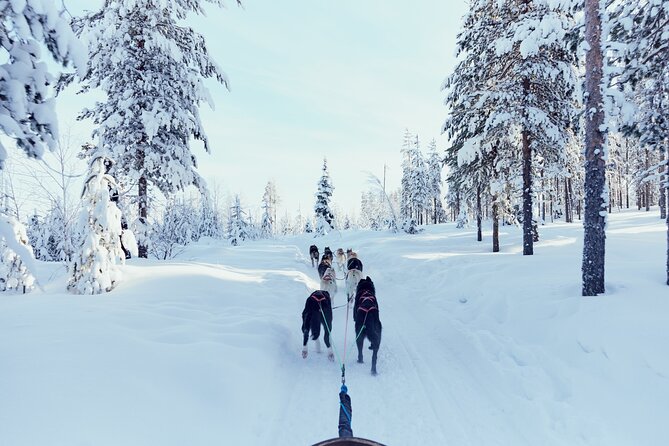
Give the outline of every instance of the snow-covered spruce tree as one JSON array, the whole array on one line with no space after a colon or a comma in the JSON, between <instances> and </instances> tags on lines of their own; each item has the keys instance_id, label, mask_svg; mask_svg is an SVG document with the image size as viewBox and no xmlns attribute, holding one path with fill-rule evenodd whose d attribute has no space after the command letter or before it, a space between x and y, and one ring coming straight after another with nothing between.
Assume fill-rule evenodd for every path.
<instances>
[{"instance_id":1,"label":"snow-covered spruce tree","mask_svg":"<svg viewBox=\"0 0 669 446\"><path fill-rule=\"evenodd\" d=\"M296 218L294 223L292 222L287 210L280 219L278 223L278 233L284 236L294 234L301 234L304 226L303 220L299 214Z\"/></svg>"},{"instance_id":2,"label":"snow-covered spruce tree","mask_svg":"<svg viewBox=\"0 0 669 446\"><path fill-rule=\"evenodd\" d=\"M444 213L441 195L442 195L442 174L443 162L437 150L437 144L434 138L430 143L427 164L427 171L429 198L429 207L431 214L432 223L436 224L444 222Z\"/></svg>"},{"instance_id":3,"label":"snow-covered spruce tree","mask_svg":"<svg viewBox=\"0 0 669 446\"><path fill-rule=\"evenodd\" d=\"M224 230L221 216L219 211L215 206L210 193L208 191L202 194L199 201L198 224L197 233L199 237L209 237L219 239L224 237Z\"/></svg>"},{"instance_id":4,"label":"snow-covered spruce tree","mask_svg":"<svg viewBox=\"0 0 669 446\"><path fill-rule=\"evenodd\" d=\"M402 159L401 200L400 209L400 213L402 221L402 228L407 232L413 234L419 232L416 227L423 223L429 198L428 191L427 174L423 157L420 151L418 135L412 136L408 129L405 132L404 139L401 151Z\"/></svg>"},{"instance_id":5,"label":"snow-covered spruce tree","mask_svg":"<svg viewBox=\"0 0 669 446\"><path fill-rule=\"evenodd\" d=\"M125 254L121 245L122 230L121 225L121 211L111 199L111 192L117 188L115 180L108 172L111 166L111 161L103 152L91 153L88 171L88 177L83 186L82 199L82 207L79 224L82 238L80 247L73 257L68 286L68 290L76 294L97 294L111 291L117 284L122 276L116 264L123 264L125 260Z\"/></svg>"},{"instance_id":6,"label":"snow-covered spruce tree","mask_svg":"<svg viewBox=\"0 0 669 446\"><path fill-rule=\"evenodd\" d=\"M402 167L400 206L400 218L403 222L411 218L414 213L412 195L412 184L411 180L412 174L413 162L411 158L413 137L409 130L405 129L401 151L402 159L401 167Z\"/></svg>"},{"instance_id":7,"label":"snow-covered spruce tree","mask_svg":"<svg viewBox=\"0 0 669 446\"><path fill-rule=\"evenodd\" d=\"M365 192L364 190L361 194L360 211L360 215L358 221L359 225L364 228L368 228L374 216L373 205L373 200L372 193L369 191Z\"/></svg>"},{"instance_id":8,"label":"snow-covered spruce tree","mask_svg":"<svg viewBox=\"0 0 669 446\"><path fill-rule=\"evenodd\" d=\"M36 212L28 220L26 227L26 233L35 257L37 260L49 260L46 258L47 252L46 241L44 236L43 223L40 217Z\"/></svg>"},{"instance_id":9,"label":"snow-covered spruce tree","mask_svg":"<svg viewBox=\"0 0 669 446\"><path fill-rule=\"evenodd\" d=\"M401 189L396 192L388 193L382 181L375 175L368 173L368 181L372 188L368 195L366 206L371 209L368 213L368 219L373 230L381 230L381 223L387 229L394 233L398 232L397 231L398 212L395 210L399 208L399 202L401 194Z\"/></svg>"},{"instance_id":10,"label":"snow-covered spruce tree","mask_svg":"<svg viewBox=\"0 0 669 446\"><path fill-rule=\"evenodd\" d=\"M41 58L42 43L54 60L64 66L72 62L78 67L83 67L86 62L85 51L76 38L67 22L56 8L54 0L25 0L23 1L0 1L0 94L0 134L4 134L15 141L18 148L24 150L29 157L41 158L45 148L55 149L58 137L54 101L50 97L50 86L55 83L55 79L48 71L47 64ZM7 157L7 151L0 140L0 169Z\"/></svg>"},{"instance_id":11,"label":"snow-covered spruce tree","mask_svg":"<svg viewBox=\"0 0 669 446\"><path fill-rule=\"evenodd\" d=\"M312 220L307 220L304 225L304 232L310 234L314 232L313 225L311 221Z\"/></svg>"},{"instance_id":12,"label":"snow-covered spruce tree","mask_svg":"<svg viewBox=\"0 0 669 446\"><path fill-rule=\"evenodd\" d=\"M263 200L263 205L262 203L263 213L261 219L260 238L266 239L272 237L274 233L274 223L272 217L272 209L269 203Z\"/></svg>"},{"instance_id":13,"label":"snow-covered spruce tree","mask_svg":"<svg viewBox=\"0 0 669 446\"><path fill-rule=\"evenodd\" d=\"M25 227L15 218L3 213L0 217L0 291L14 291L24 293L30 292L34 287L36 283L36 278L32 275L35 270L33 251L29 243Z\"/></svg>"},{"instance_id":14,"label":"snow-covered spruce tree","mask_svg":"<svg viewBox=\"0 0 669 446\"><path fill-rule=\"evenodd\" d=\"M106 99L83 111L79 119L92 118L97 127L95 132L104 136L105 148L115 162L112 174L125 186L137 185L138 235L147 225L149 186L154 186L167 197L189 185L201 186L202 181L196 170L196 161L188 142L192 138L203 142L205 151L209 152L209 143L200 119L199 106L203 102L213 105L204 83L205 78L213 78L228 87L228 80L209 55L204 38L190 27L180 24L191 13L201 15L206 2L221 6L223 0L175 0L160 2L153 0L105 0L101 9L74 20L74 30L88 39L90 58L86 72L80 79L83 86L80 93L99 88L106 93ZM148 249L145 238L140 237L139 257L147 257ZM62 78L63 85L73 80L73 75Z\"/></svg>"},{"instance_id":15,"label":"snow-covered spruce tree","mask_svg":"<svg viewBox=\"0 0 669 446\"><path fill-rule=\"evenodd\" d=\"M631 127L637 131L643 145L659 152L663 162L660 167L661 187L666 188L660 195L662 202L660 209L666 214L667 224L667 285L669 285L669 215L666 211L666 198L669 193L669 167L666 161L669 148L669 137L667 121L668 99L667 84L669 78L669 0L642 0L635 2L618 2L612 14L616 19L611 28L613 39L620 43L621 50L617 55L621 58L620 64L623 68L619 82L630 84L635 91L639 108L636 118Z\"/></svg>"},{"instance_id":16,"label":"snow-covered spruce tree","mask_svg":"<svg viewBox=\"0 0 669 446\"><path fill-rule=\"evenodd\" d=\"M605 112L603 108L604 70L604 63L602 47L602 15L606 13L601 6L600 0L585 0L585 41L588 49L586 54L585 105L586 114L585 119L585 202L584 225L584 242L582 266L582 296L595 296L605 292L604 278L605 261L606 187L606 153L604 128Z\"/></svg>"},{"instance_id":17,"label":"snow-covered spruce tree","mask_svg":"<svg viewBox=\"0 0 669 446\"><path fill-rule=\"evenodd\" d=\"M57 121L54 108L55 104L50 93L50 87L56 80L49 72L46 62L41 59L42 43L54 60L61 65L72 64L80 69L86 64L85 51L76 38L65 19L60 14L52 0L30 0L26 1L0 1L0 86L0 136L6 136L15 142L16 146L32 158L41 158L45 148L54 149L58 138ZM6 259L11 256L17 255L23 265L32 264L32 250L22 246L16 237L16 226L12 218L3 211L0 215L0 229L7 242L2 250L2 257ZM7 158L7 150L0 139L0 170Z\"/></svg>"},{"instance_id":18,"label":"snow-covered spruce tree","mask_svg":"<svg viewBox=\"0 0 669 446\"><path fill-rule=\"evenodd\" d=\"M607 143L609 150L610 163L614 172L616 179L615 183L616 187L610 191L610 195L617 197L616 202L619 209L630 208L630 194L632 190L633 165L635 149L631 137L624 136L620 133L610 133L607 139Z\"/></svg>"},{"instance_id":19,"label":"snow-covered spruce tree","mask_svg":"<svg viewBox=\"0 0 669 446\"><path fill-rule=\"evenodd\" d=\"M484 131L490 136L496 135L501 139L507 139L510 132L519 132L521 136L521 152L523 179L523 255L533 255L533 158L540 157L548 164L559 164L569 137L571 124L576 111L576 78L575 71L576 55L568 46L566 36L575 26L569 2L548 2L525 0L496 1L499 38L492 38L498 60L485 98L481 102L492 109Z\"/></svg>"},{"instance_id":20,"label":"snow-covered spruce tree","mask_svg":"<svg viewBox=\"0 0 669 446\"><path fill-rule=\"evenodd\" d=\"M157 259L164 260L173 258L184 250L187 245L193 241L197 241L201 235L198 233L199 221L196 208L192 205L190 201L175 199L170 199L166 204L161 218L152 224L151 241L149 248L150 253Z\"/></svg>"},{"instance_id":21,"label":"snow-covered spruce tree","mask_svg":"<svg viewBox=\"0 0 669 446\"><path fill-rule=\"evenodd\" d=\"M456 218L456 228L460 228L459 229L467 227L469 224L469 220L466 209L466 204L465 206L461 206L460 211L457 217Z\"/></svg>"},{"instance_id":22,"label":"snow-covered spruce tree","mask_svg":"<svg viewBox=\"0 0 669 446\"><path fill-rule=\"evenodd\" d=\"M496 154L500 145L505 141L510 139L510 135L498 135L488 131L487 123L497 104L491 98L490 89L495 85L497 68L501 61L497 55L493 43L495 38L501 34L499 19L492 1L488 0L471 1L469 12L463 19L462 29L457 38L457 49L460 60L454 71L442 84L442 89L448 93L445 102L449 109L449 115L443 126L443 132L448 135L452 145L447 148L445 161L449 171L447 178L449 204L453 211L453 217L460 229L468 224L468 215L469 203L474 202L479 205L474 207L477 220L477 240L482 241L481 221L482 217L480 204L483 196L490 195L491 181L496 177L495 164L499 158ZM493 218L497 215L499 196L492 195ZM493 252L495 248L497 240L493 235Z\"/></svg>"},{"instance_id":23,"label":"snow-covered spruce tree","mask_svg":"<svg viewBox=\"0 0 669 446\"><path fill-rule=\"evenodd\" d=\"M276 188L274 181L268 181L265 187L263 198L263 203L267 203L269 207L268 211L271 218L272 225L272 231L274 231L274 227L277 221L277 206L280 200Z\"/></svg>"},{"instance_id":24,"label":"snow-covered spruce tree","mask_svg":"<svg viewBox=\"0 0 669 446\"><path fill-rule=\"evenodd\" d=\"M412 204L413 212L413 217L419 225L425 224L427 219L427 212L429 208L430 197L428 173L423 155L420 149L418 135L416 135L410 154L411 161L410 182L410 191L409 193Z\"/></svg>"},{"instance_id":25,"label":"snow-covered spruce tree","mask_svg":"<svg viewBox=\"0 0 669 446\"><path fill-rule=\"evenodd\" d=\"M62 227L57 227L53 226L53 212L50 212L43 218L36 214L30 217L26 229L28 238L30 242L35 258L44 261L61 261L63 252L62 247Z\"/></svg>"},{"instance_id":26,"label":"snow-covered spruce tree","mask_svg":"<svg viewBox=\"0 0 669 446\"><path fill-rule=\"evenodd\" d=\"M250 238L251 237L250 230L251 230L250 225L247 220L246 213L243 211L240 200L240 196L236 195L232 206L230 209L228 224L228 237L232 246L237 246L241 242Z\"/></svg>"},{"instance_id":27,"label":"snow-covered spruce tree","mask_svg":"<svg viewBox=\"0 0 669 446\"><path fill-rule=\"evenodd\" d=\"M279 222L279 233L284 234L284 228L287 226L289 229L289 233L300 234L304 232L305 223L306 223L305 219L301 212L301 208L298 207L297 214L292 224L289 216L286 210L284 217L285 221L285 225L281 222Z\"/></svg>"},{"instance_id":28,"label":"snow-covered spruce tree","mask_svg":"<svg viewBox=\"0 0 669 446\"><path fill-rule=\"evenodd\" d=\"M70 262L75 247L72 243L75 231L73 227L75 219L68 223L64 217L62 208L59 203L53 203L53 207L48 210L44 218L44 224L47 242L47 255L49 261L57 261Z\"/></svg>"},{"instance_id":29,"label":"snow-covered spruce tree","mask_svg":"<svg viewBox=\"0 0 669 446\"><path fill-rule=\"evenodd\" d=\"M324 158L322 170L323 172L318 184L318 190L316 194L316 201L314 209L316 222L315 231L315 236L322 236L327 234L332 229L333 225L334 216L330 206L330 202L334 188L329 175L327 167L327 160Z\"/></svg>"}]
</instances>

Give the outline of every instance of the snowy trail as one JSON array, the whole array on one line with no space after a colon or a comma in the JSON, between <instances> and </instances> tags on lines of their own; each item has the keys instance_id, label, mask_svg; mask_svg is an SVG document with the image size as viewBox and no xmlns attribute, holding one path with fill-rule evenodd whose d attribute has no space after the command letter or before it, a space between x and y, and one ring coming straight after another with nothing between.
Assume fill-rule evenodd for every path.
<instances>
[{"instance_id":1,"label":"snowy trail","mask_svg":"<svg viewBox=\"0 0 669 446\"><path fill-rule=\"evenodd\" d=\"M607 243L607 297L582 300L579 287L580 226L559 224L543 227L533 259L521 256L518 229L503 227L502 252L492 256L486 243L476 244L473 232L442 225L415 236L353 231L318 239L319 246L356 248L364 264L364 273L375 281L384 330L376 377L370 374L371 352L364 346L365 364L357 364L352 314L347 333L346 377L353 404L353 433L391 445L436 444L465 446L520 445L665 444L669 439L669 426L659 421L668 417L669 361L664 353L669 342L666 317L669 312L662 268L666 226L648 214L624 213L612 218ZM115 292L100 296L73 296L62 292L66 278L57 274L53 265L45 293L0 298L0 402L0 431L0 444L12 446L134 445L159 444L167 446L226 444L294 446L308 445L337 435L340 366L310 348L309 358L301 359L300 315L306 298L318 285L317 270L310 266L306 251L314 239L306 236L277 241L256 242L233 248L215 242L193 245L177 260L129 262L123 283ZM334 309L333 343L343 356L346 309ZM334 305L344 303L345 290L341 281Z\"/></svg>"},{"instance_id":2,"label":"snowy trail","mask_svg":"<svg viewBox=\"0 0 669 446\"><path fill-rule=\"evenodd\" d=\"M370 352L364 347L365 364L356 364L357 351L352 341L355 335L351 318L347 338L347 381L354 408L354 433L388 443L411 431L414 443L459 444L475 444L495 438L516 437L519 445L542 441L547 444L545 436L525 438L522 425L510 425L503 413L508 409L505 393L494 388L503 382L490 382L488 377L495 374L500 361L504 362L509 375L522 373L532 382L539 380L548 381L547 372L537 367L531 371L514 369L524 367L505 352L514 348L504 345L487 333L469 333L467 326L457 321L448 313L443 294L449 291L444 285L430 289L425 283L438 283L442 270L422 270L420 262L411 259L389 263L382 246L368 246L360 239L360 251L369 254L364 258L365 274L375 279L384 329L382 345L379 355L379 375L374 377L369 374ZM336 434L336 397L339 375L338 364L327 363L323 355L312 355L295 372L298 383L292 386L292 393L308 396L299 399L291 396L289 404L277 425L294 433L301 423L294 425L293 414L304 408L304 400L320 401L319 418L309 421L311 431ZM344 346L345 308L334 310L333 339L341 357ZM451 274L477 280L473 271L482 271L482 266L470 261L460 263ZM335 305L342 304L344 293L341 285L335 299ZM517 378L517 393L527 393ZM468 240L462 244L467 247L460 254L466 253L472 243ZM536 418L533 408L528 408L527 416ZM318 441L317 437L308 436L305 443ZM413 257L430 254L423 252L413 253ZM316 274L315 270L306 269L306 274ZM491 361L489 349L496 358ZM432 239L426 246L434 246ZM481 418L482 411L488 415Z\"/></svg>"}]
</instances>

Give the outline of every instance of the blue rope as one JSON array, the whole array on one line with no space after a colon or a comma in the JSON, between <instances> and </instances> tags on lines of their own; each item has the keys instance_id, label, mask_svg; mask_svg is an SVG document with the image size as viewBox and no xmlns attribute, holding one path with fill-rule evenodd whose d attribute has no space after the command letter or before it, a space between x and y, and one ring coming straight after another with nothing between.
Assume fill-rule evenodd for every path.
<instances>
[{"instance_id":1,"label":"blue rope","mask_svg":"<svg viewBox=\"0 0 669 446\"><path fill-rule=\"evenodd\" d=\"M342 402L340 400L340 404L341 408L346 416L350 426L352 423L352 421L351 416L346 409L346 408ZM347 386L344 384L342 384L340 391L346 394L347 392Z\"/></svg>"}]
</instances>

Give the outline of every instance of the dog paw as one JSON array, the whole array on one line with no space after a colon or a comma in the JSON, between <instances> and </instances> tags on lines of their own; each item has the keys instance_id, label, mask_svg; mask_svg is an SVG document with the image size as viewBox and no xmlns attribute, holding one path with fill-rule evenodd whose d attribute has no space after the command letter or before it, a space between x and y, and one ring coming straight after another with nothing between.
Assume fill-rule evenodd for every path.
<instances>
[{"instance_id":1,"label":"dog paw","mask_svg":"<svg viewBox=\"0 0 669 446\"><path fill-rule=\"evenodd\" d=\"M375 376L377 375L377 371L376 370L372 370L371 373L374 377Z\"/></svg>"},{"instance_id":2,"label":"dog paw","mask_svg":"<svg viewBox=\"0 0 669 446\"><path fill-rule=\"evenodd\" d=\"M328 359L333 362L334 362L335 358L333 353L329 353L328 355Z\"/></svg>"},{"instance_id":3,"label":"dog paw","mask_svg":"<svg viewBox=\"0 0 669 446\"><path fill-rule=\"evenodd\" d=\"M305 350L303 350L302 353L302 358L307 358L308 352Z\"/></svg>"},{"instance_id":4,"label":"dog paw","mask_svg":"<svg viewBox=\"0 0 669 446\"><path fill-rule=\"evenodd\" d=\"M364 363L363 359L361 358L360 357L357 361L357 363Z\"/></svg>"}]
</instances>

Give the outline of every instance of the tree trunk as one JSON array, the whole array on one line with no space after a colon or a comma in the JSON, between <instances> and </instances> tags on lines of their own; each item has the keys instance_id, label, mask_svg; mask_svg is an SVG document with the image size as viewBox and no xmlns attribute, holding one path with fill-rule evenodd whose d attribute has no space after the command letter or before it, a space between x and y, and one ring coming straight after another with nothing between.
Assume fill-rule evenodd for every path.
<instances>
[{"instance_id":1,"label":"tree trunk","mask_svg":"<svg viewBox=\"0 0 669 446\"><path fill-rule=\"evenodd\" d=\"M612 213L612 201L611 184L611 180L609 175L608 182L608 186L609 192L608 197L609 195L608 204L608 212L609 214Z\"/></svg>"},{"instance_id":2,"label":"tree trunk","mask_svg":"<svg viewBox=\"0 0 669 446\"><path fill-rule=\"evenodd\" d=\"M522 164L523 186L523 255L533 255L532 217L532 180L531 176L532 154L529 134L526 128L522 132ZM523 78L523 91L526 96L529 95L530 85L529 78Z\"/></svg>"},{"instance_id":3,"label":"tree trunk","mask_svg":"<svg viewBox=\"0 0 669 446\"><path fill-rule=\"evenodd\" d=\"M492 249L493 253L499 252L500 248L499 247L499 216L497 199L497 195L494 195L492 203Z\"/></svg>"},{"instance_id":4,"label":"tree trunk","mask_svg":"<svg viewBox=\"0 0 669 446\"><path fill-rule=\"evenodd\" d=\"M148 185L147 180L144 174L144 151L145 149L142 143L137 155L138 163L138 170L141 175L138 182L138 215L142 233L138 239L138 258L148 258L148 245L146 229L148 210Z\"/></svg>"},{"instance_id":5,"label":"tree trunk","mask_svg":"<svg viewBox=\"0 0 669 446\"><path fill-rule=\"evenodd\" d=\"M644 187L644 197L645 209L647 213L650 209L650 203L651 199L650 192L651 192L650 187L650 182L646 180ZM649 150L646 147L645 152L645 162L646 176L650 168Z\"/></svg>"},{"instance_id":6,"label":"tree trunk","mask_svg":"<svg viewBox=\"0 0 669 446\"><path fill-rule=\"evenodd\" d=\"M585 110L595 112L586 114L585 131L585 195L584 240L582 270L582 296L595 296L605 292L605 228L606 218L604 197L606 166L604 156L604 136L601 130L604 122L604 115L602 104L603 59L601 45L601 13L599 0L585 0L585 39L589 48L586 55Z\"/></svg>"},{"instance_id":7,"label":"tree trunk","mask_svg":"<svg viewBox=\"0 0 669 446\"><path fill-rule=\"evenodd\" d=\"M543 168L540 173L541 181L541 225L545 224L546 220L546 192L544 174Z\"/></svg>"},{"instance_id":8,"label":"tree trunk","mask_svg":"<svg viewBox=\"0 0 669 446\"><path fill-rule=\"evenodd\" d=\"M477 241L482 241L482 217L481 194L481 186L479 185L477 186L476 207L477 232Z\"/></svg>"},{"instance_id":9,"label":"tree trunk","mask_svg":"<svg viewBox=\"0 0 669 446\"><path fill-rule=\"evenodd\" d=\"M453 210L452 220L457 222L457 219L460 213L461 203L460 196L460 192L458 191L456 195L456 199L455 206Z\"/></svg>"},{"instance_id":10,"label":"tree trunk","mask_svg":"<svg viewBox=\"0 0 669 446\"><path fill-rule=\"evenodd\" d=\"M666 196L665 192L666 188L665 184L666 178L664 175L666 168L663 164L665 159L665 148L660 146L660 158L661 164L659 168L659 179L660 177L659 186L659 196L660 218L663 219L667 218Z\"/></svg>"},{"instance_id":11,"label":"tree trunk","mask_svg":"<svg viewBox=\"0 0 669 446\"><path fill-rule=\"evenodd\" d=\"M669 212L667 212L667 285L669 285ZM665 181L664 185L666 189L664 194L669 197L669 161L664 168L665 175L664 179ZM664 150L669 149L669 138L665 138L664 143Z\"/></svg>"},{"instance_id":12,"label":"tree trunk","mask_svg":"<svg viewBox=\"0 0 669 446\"><path fill-rule=\"evenodd\" d=\"M570 214L570 201L568 184L569 178L565 178L564 193L564 214L565 222L567 223L571 222L569 212Z\"/></svg>"},{"instance_id":13,"label":"tree trunk","mask_svg":"<svg viewBox=\"0 0 669 446\"><path fill-rule=\"evenodd\" d=\"M625 182L626 202L626 208L629 209L630 207L629 178L629 140L625 138L625 161L626 159L625 168Z\"/></svg>"}]
</instances>

